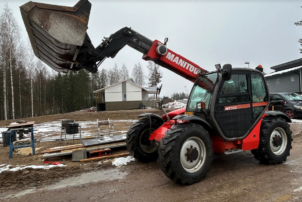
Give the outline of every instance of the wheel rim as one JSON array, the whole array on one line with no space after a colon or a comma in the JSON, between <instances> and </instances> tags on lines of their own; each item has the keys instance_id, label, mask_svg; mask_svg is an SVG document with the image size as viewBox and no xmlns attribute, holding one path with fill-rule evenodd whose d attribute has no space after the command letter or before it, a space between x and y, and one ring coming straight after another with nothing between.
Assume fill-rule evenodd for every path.
<instances>
[{"instance_id":1,"label":"wheel rim","mask_svg":"<svg viewBox=\"0 0 302 202\"><path fill-rule=\"evenodd\" d=\"M287 110L286 113L287 116L292 119L293 117L294 119L294 115L293 111L289 110Z\"/></svg>"},{"instance_id":2,"label":"wheel rim","mask_svg":"<svg viewBox=\"0 0 302 202\"><path fill-rule=\"evenodd\" d=\"M200 170L204 164L206 157L206 148L204 143L200 138L196 137L189 137L183 144L180 153L180 158L181 164L184 170L188 171L186 172L194 173Z\"/></svg>"},{"instance_id":3,"label":"wheel rim","mask_svg":"<svg viewBox=\"0 0 302 202\"><path fill-rule=\"evenodd\" d=\"M277 155L281 155L285 151L287 144L287 137L286 133L283 128L279 127L276 127L271 134L270 139L270 147L272 152Z\"/></svg>"},{"instance_id":4,"label":"wheel rim","mask_svg":"<svg viewBox=\"0 0 302 202\"><path fill-rule=\"evenodd\" d=\"M153 145L155 146L152 145L150 140L149 139L150 134L154 132L156 130L152 128L151 129L151 133L149 133L150 129L148 128L144 130L141 134L139 140L140 148L146 153L152 153L156 151L157 151L157 146Z\"/></svg>"}]
</instances>

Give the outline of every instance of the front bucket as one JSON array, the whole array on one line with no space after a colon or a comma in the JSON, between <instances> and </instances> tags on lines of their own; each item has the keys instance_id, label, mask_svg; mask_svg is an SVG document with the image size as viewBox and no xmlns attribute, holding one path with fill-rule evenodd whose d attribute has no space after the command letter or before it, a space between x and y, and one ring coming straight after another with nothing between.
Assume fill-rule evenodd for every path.
<instances>
[{"instance_id":1,"label":"front bucket","mask_svg":"<svg viewBox=\"0 0 302 202\"><path fill-rule=\"evenodd\" d=\"M52 5L32 2L28 2L20 7L21 12L24 23L29 36L34 53L38 58L55 70L62 72L68 72L68 70L72 70L75 66L74 62L76 58L80 48L83 44L87 28L91 7L91 3L87 0L81 0L73 7L69 7Z\"/></svg>"}]
</instances>

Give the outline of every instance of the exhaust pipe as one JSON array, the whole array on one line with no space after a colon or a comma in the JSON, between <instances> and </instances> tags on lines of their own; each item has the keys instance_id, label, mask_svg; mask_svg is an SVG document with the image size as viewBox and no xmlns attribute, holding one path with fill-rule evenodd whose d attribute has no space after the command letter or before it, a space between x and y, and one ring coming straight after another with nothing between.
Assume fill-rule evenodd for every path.
<instances>
[{"instance_id":1,"label":"exhaust pipe","mask_svg":"<svg viewBox=\"0 0 302 202\"><path fill-rule=\"evenodd\" d=\"M26 3L20 7L22 17L35 55L53 69L57 71L66 73L70 70L77 70L81 69L79 64L77 64L76 59L80 49L84 42L85 37L89 37L86 33L88 28L88 24L91 7L91 3L87 0L81 0L73 7L69 7L46 4L31 2Z\"/></svg>"}]
</instances>

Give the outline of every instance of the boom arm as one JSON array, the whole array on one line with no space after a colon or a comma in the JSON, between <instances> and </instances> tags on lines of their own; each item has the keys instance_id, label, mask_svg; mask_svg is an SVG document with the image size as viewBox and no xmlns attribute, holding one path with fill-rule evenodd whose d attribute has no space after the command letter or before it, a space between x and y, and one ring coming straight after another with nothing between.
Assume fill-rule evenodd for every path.
<instances>
[{"instance_id":1,"label":"boom arm","mask_svg":"<svg viewBox=\"0 0 302 202\"><path fill-rule=\"evenodd\" d=\"M58 71L67 72L70 70L76 71L84 68L91 72L95 73L103 61L108 57L114 58L117 53L126 45L130 46L143 54L143 60L152 60L157 64L166 68L189 80L194 81L198 75L200 70L206 72L205 70L187 59L166 48L166 45L157 40L152 41L130 28L126 27L121 29L107 38L104 38L103 42L96 48L92 45L91 41L86 31L87 29L90 11L91 7L91 3L87 0L81 0L73 7L68 7L51 5L32 2L28 2L20 7L23 20L28 33L33 50L35 55L55 70Z\"/></svg>"},{"instance_id":2,"label":"boom arm","mask_svg":"<svg viewBox=\"0 0 302 202\"><path fill-rule=\"evenodd\" d=\"M158 40L152 41L133 30L131 28L125 27L113 34L109 37L104 39L102 43L95 49L92 45L87 34L84 43L83 47L81 48L77 58L77 61L86 69L92 72L96 72L99 65L108 57L114 58L117 53L126 45L130 46L143 54L143 60L152 60L157 64L162 66L172 71L189 80L194 81L198 75L200 70L206 72L206 71L197 65L180 55L166 48L166 46Z\"/></svg>"}]
</instances>

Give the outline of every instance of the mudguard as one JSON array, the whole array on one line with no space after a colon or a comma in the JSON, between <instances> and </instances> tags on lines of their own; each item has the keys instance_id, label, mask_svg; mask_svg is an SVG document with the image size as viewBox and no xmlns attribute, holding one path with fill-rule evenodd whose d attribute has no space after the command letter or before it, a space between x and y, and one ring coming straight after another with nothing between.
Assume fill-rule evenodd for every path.
<instances>
[{"instance_id":1,"label":"mudguard","mask_svg":"<svg viewBox=\"0 0 302 202\"><path fill-rule=\"evenodd\" d=\"M205 120L197 116L191 115L177 115L179 116L175 116L173 119L173 120L177 120L178 118L178 120L189 121L192 123L196 123L206 127L208 130L212 130L212 128L210 124Z\"/></svg>"},{"instance_id":2,"label":"mudguard","mask_svg":"<svg viewBox=\"0 0 302 202\"><path fill-rule=\"evenodd\" d=\"M284 118L287 122L292 122L290 118L285 114L283 112L277 111L265 111L266 116L280 116Z\"/></svg>"},{"instance_id":3,"label":"mudguard","mask_svg":"<svg viewBox=\"0 0 302 202\"><path fill-rule=\"evenodd\" d=\"M162 125L165 121L162 117L156 114L150 113L145 113L140 115L139 114L138 118L149 118L150 117L157 120L161 121L162 123Z\"/></svg>"}]
</instances>

